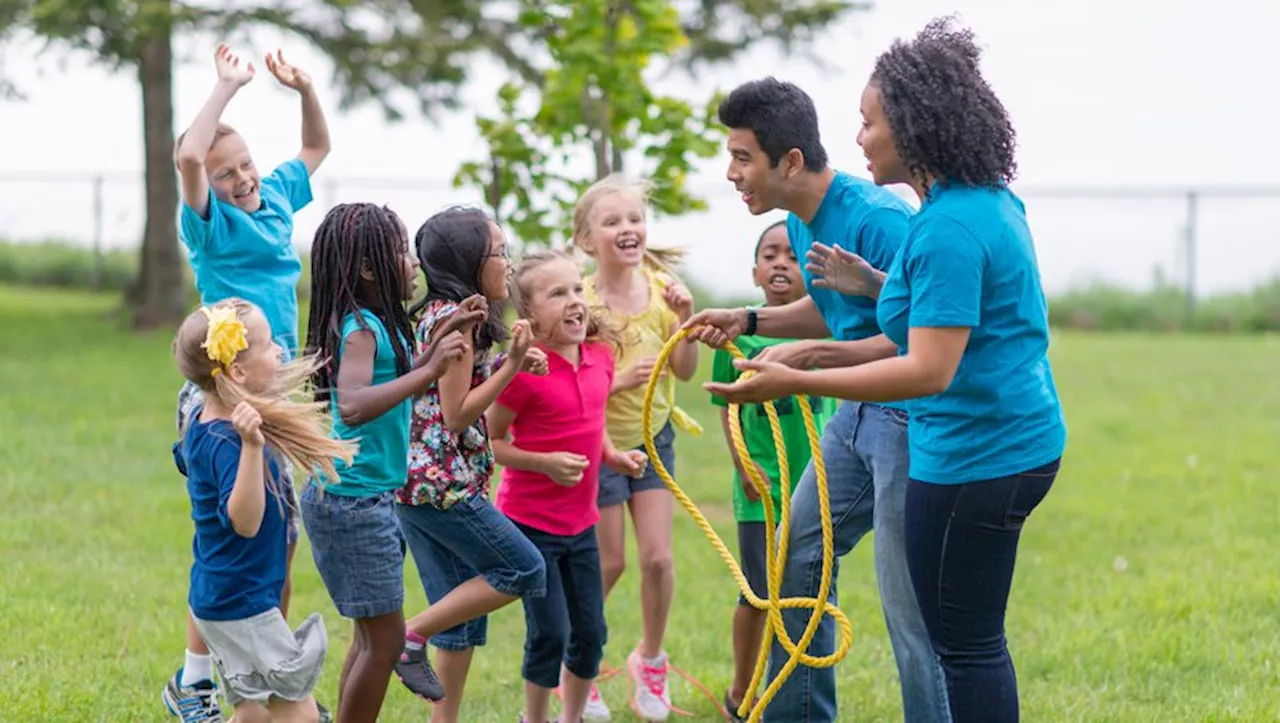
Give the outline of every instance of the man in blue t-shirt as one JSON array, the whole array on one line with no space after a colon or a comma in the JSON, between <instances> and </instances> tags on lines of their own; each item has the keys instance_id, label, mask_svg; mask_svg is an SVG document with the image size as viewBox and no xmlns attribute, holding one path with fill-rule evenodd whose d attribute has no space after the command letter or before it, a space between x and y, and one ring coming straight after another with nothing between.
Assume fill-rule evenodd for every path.
<instances>
[{"instance_id":1,"label":"man in blue t-shirt","mask_svg":"<svg viewBox=\"0 0 1280 723\"><path fill-rule=\"evenodd\" d=\"M787 231L797 259L814 260L813 252L836 247L856 254L877 269L889 268L906 237L913 212L903 200L876 185L831 168L820 139L815 108L810 97L794 85L768 78L738 86L720 106L719 119L730 131L727 146L731 159L727 175L754 216L776 209L788 210ZM826 465L835 557L843 557L874 527L876 576L901 682L905 719L913 722L950 721L945 682L919 609L906 562L904 519L908 476L907 414L901 403L873 404L844 401L823 432L820 448ZM807 340L771 347L758 358L800 368L847 366L895 355L898 348L880 332L874 299L842 295L816 282L807 264L803 276L809 296L782 307L706 310L689 319L685 328L702 327L693 336L715 346L745 333ZM819 589L823 550L816 476L811 463L797 486L791 509L788 554L783 574L781 597L815 597ZM764 713L765 721L833 721L838 718L834 669L798 666ZM807 652L817 657L834 653L835 621L825 616ZM801 637L812 611L784 610L787 632L794 641ZM770 657L770 678L775 677L790 656L775 642ZM830 600L837 599L833 583Z\"/></svg>"},{"instance_id":2,"label":"man in blue t-shirt","mask_svg":"<svg viewBox=\"0 0 1280 723\"><path fill-rule=\"evenodd\" d=\"M220 44L213 54L219 80L189 128L176 139L175 158L181 181L180 237L187 250L202 304L211 305L232 297L246 299L262 310L286 362L298 354L297 286L303 264L292 240L294 214L312 201L311 177L330 152L330 140L322 108L309 76L277 55L265 57L268 69L281 84L299 93L302 112L302 146L297 156L283 163L263 179L242 135L219 119L232 97L254 77L254 68ZM221 720L211 658L193 623L189 618L184 666L168 681L161 697L170 713L186 723ZM187 382L178 393L177 424L180 437L191 411L203 401L197 386ZM291 559L300 532L296 514L286 520ZM287 565L281 607L287 616L290 585ZM287 465L282 477L288 498L296 501Z\"/></svg>"}]
</instances>

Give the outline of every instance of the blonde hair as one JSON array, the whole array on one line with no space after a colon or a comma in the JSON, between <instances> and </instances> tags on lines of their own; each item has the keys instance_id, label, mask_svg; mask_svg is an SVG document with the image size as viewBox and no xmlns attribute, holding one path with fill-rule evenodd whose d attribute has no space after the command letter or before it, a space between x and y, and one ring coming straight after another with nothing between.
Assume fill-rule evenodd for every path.
<instances>
[{"instance_id":1,"label":"blonde hair","mask_svg":"<svg viewBox=\"0 0 1280 723\"><path fill-rule=\"evenodd\" d=\"M529 276L538 269L559 260L567 261L577 266L577 261L569 254L556 250L544 250L532 252L523 256L513 273L512 288L516 311L520 318L527 319L531 317L530 305L534 290L529 287ZM587 317L587 341L595 341L609 344L617 355L621 351L622 329L615 326L604 309L588 307Z\"/></svg>"},{"instance_id":2,"label":"blonde hair","mask_svg":"<svg viewBox=\"0 0 1280 723\"><path fill-rule=\"evenodd\" d=\"M619 173L611 173L593 184L581 195L574 208L572 234L572 244L590 255L583 244L591 232L594 210L599 202L606 197L615 194L627 195L636 200L647 214L653 183L647 179L626 177ZM651 269L675 277L674 268L682 262L686 251L679 247L652 247L646 243L644 261Z\"/></svg>"},{"instance_id":3,"label":"blonde hair","mask_svg":"<svg viewBox=\"0 0 1280 723\"><path fill-rule=\"evenodd\" d=\"M227 136L234 135L238 135L238 131L233 127L228 124L222 122L218 122L215 131L214 137L210 145L210 148L221 139ZM177 166L181 146L186 136L190 129L185 130L176 138L173 150L173 156L175 164Z\"/></svg>"},{"instance_id":4,"label":"blonde hair","mask_svg":"<svg viewBox=\"0 0 1280 723\"><path fill-rule=\"evenodd\" d=\"M206 398L214 397L231 410L245 401L262 417L261 432L267 443L294 466L298 473L314 475L323 483L324 479L339 480L333 460L341 459L350 464L358 448L355 443L329 438L330 423L329 406L323 402L303 401L311 399L308 380L323 362L313 355L303 357L280 367L272 390L262 394L254 394L232 378L219 362L211 360L203 346L208 338L210 319L205 310L231 309L243 324L253 311L261 312L256 305L242 299L232 298L196 310L185 319L177 332L173 346L176 362L183 377L200 388ZM236 353L237 358L253 346Z\"/></svg>"}]
</instances>

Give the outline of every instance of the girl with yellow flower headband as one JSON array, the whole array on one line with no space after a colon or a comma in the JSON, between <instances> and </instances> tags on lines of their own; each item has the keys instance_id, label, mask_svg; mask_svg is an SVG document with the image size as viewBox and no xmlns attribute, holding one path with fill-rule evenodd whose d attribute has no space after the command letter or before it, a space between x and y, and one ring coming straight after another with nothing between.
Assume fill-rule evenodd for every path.
<instances>
[{"instance_id":1,"label":"girl with yellow flower headband","mask_svg":"<svg viewBox=\"0 0 1280 723\"><path fill-rule=\"evenodd\" d=\"M597 271L584 280L586 302L621 329L621 352L606 414L608 434L618 450L644 450L641 417L645 389L658 354L668 340L693 313L693 297L670 268L681 254L676 250L647 247L647 183L612 175L593 184L579 199L574 212L573 243L594 259ZM640 561L643 640L627 660L634 686L633 708L645 719L666 720L672 707L667 682L668 663L662 645L675 586L672 541L674 499L651 465L640 478L631 478L606 468L600 471L598 532L604 591L606 598L625 568L625 505L631 509ZM697 435L702 428L675 404L675 379L690 381L697 367L697 345L681 344L671 355L653 403L652 416L657 450L665 469L675 470L674 449L675 426ZM586 714L593 719L606 717L609 711L593 687Z\"/></svg>"},{"instance_id":2,"label":"girl with yellow flower headband","mask_svg":"<svg viewBox=\"0 0 1280 723\"><path fill-rule=\"evenodd\" d=\"M188 419L182 438L174 447L175 462L186 477L195 529L188 604L193 622L224 678L226 701L235 708L237 721L281 717L317 720L320 715L312 695L328 648L323 619L314 613L292 632L281 610L287 566L290 494L283 473L287 459L297 469L309 469L323 477L336 478L334 458L351 460L357 445L328 437L326 405L300 400L317 363L312 357L281 366L282 352L262 311L250 302L232 298L189 314L177 333L173 350L182 375L203 393Z\"/></svg>"}]
</instances>

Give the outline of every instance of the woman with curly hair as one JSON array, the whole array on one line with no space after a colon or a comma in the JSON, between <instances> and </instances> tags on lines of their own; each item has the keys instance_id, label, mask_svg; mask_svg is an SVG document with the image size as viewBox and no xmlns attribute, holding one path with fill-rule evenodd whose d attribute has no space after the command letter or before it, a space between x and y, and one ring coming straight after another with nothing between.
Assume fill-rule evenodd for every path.
<instances>
[{"instance_id":1,"label":"woman with curly hair","mask_svg":"<svg viewBox=\"0 0 1280 723\"><path fill-rule=\"evenodd\" d=\"M884 333L903 350L900 354L852 367L804 371L766 362L741 362L738 366L758 373L733 385L707 385L733 402L757 401L789 394L832 396L867 402L908 399L910 475L906 508L907 563L931 641L943 666L952 716L956 723L1018 721L1019 707L1014 667L1006 645L1004 622L1021 527L1055 481L1067 433L1047 354L1049 338L1046 301L1022 202L1006 186L1015 173L1015 135L1005 110L978 70L979 51L969 31L955 30L946 18L933 21L910 42L899 41L879 57L861 101L863 124L858 137L876 184L906 183L915 190L923 204L899 253L883 275L854 257L833 250L812 264L836 289L878 297L877 318Z\"/></svg>"}]
</instances>

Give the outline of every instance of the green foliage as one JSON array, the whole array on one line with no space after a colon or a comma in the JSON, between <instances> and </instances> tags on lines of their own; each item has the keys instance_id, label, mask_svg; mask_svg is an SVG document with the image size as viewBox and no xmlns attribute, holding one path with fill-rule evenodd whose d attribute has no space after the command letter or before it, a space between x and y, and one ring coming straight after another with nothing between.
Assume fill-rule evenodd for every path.
<instances>
[{"instance_id":1,"label":"green foliage","mask_svg":"<svg viewBox=\"0 0 1280 723\"><path fill-rule=\"evenodd\" d=\"M1054 327L1107 331L1205 332L1233 332L1248 333L1280 331L1280 278L1273 278L1247 291L1216 295L1191 301L1183 289L1163 283L1148 291L1137 291L1106 283L1099 283L1073 290L1050 300L1050 322Z\"/></svg>"},{"instance_id":2,"label":"green foliage","mask_svg":"<svg viewBox=\"0 0 1280 723\"><path fill-rule=\"evenodd\" d=\"M688 192L687 179L697 159L715 156L721 132L713 121L718 99L699 105L652 90L645 75L652 65L689 45L674 6L664 0L638 0L624 5L608 0L583 0L576 2L521 2L519 24L540 38L550 63L535 85L520 76L502 86L498 95L500 108L496 118L477 117L477 127L488 148L488 160L463 163L455 177L455 186L471 184L484 190L487 201L502 223L524 244L549 245L569 238L573 203L588 185L611 171L621 171L622 158L643 158L642 174L654 182L653 207L657 214L676 215L707 209L706 201Z\"/></svg>"}]
</instances>

